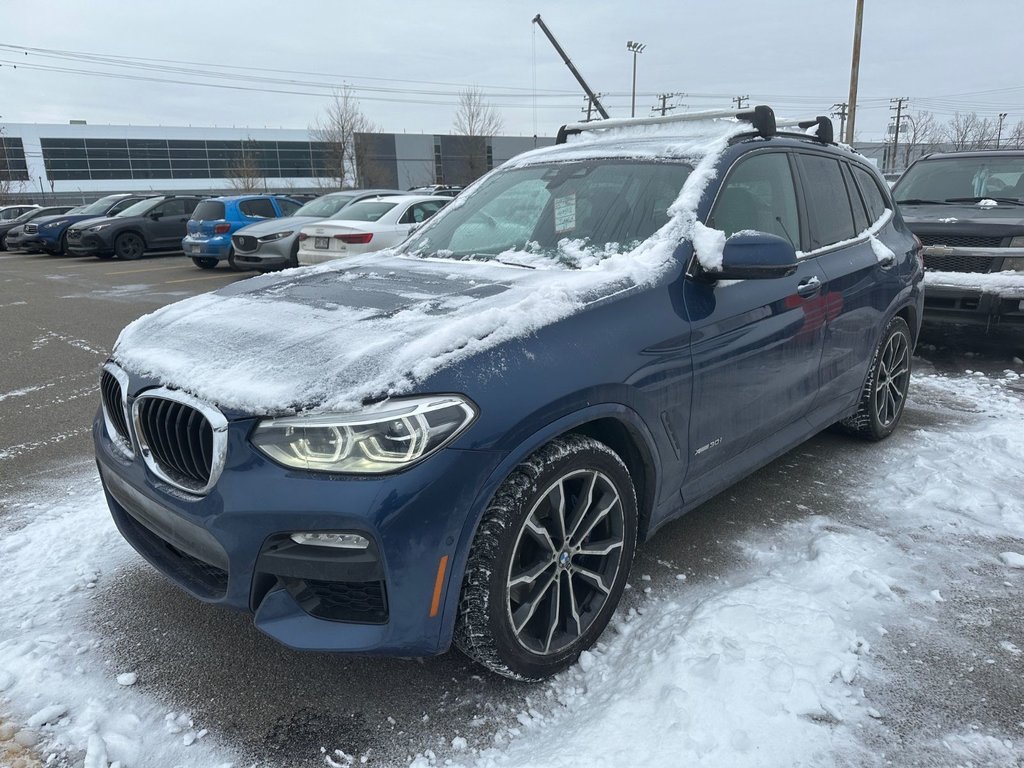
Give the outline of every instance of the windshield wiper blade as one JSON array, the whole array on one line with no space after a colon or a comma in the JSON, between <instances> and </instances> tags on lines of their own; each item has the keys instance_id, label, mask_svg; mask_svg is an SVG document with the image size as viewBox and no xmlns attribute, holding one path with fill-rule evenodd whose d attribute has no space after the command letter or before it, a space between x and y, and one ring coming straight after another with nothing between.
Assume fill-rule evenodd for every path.
<instances>
[{"instance_id":1,"label":"windshield wiper blade","mask_svg":"<svg viewBox=\"0 0 1024 768\"><path fill-rule=\"evenodd\" d=\"M944 201L912 198L912 199L899 200L895 201L900 205L923 205L928 204L945 205L949 204L949 201Z\"/></svg>"},{"instance_id":2,"label":"windshield wiper blade","mask_svg":"<svg viewBox=\"0 0 1024 768\"><path fill-rule=\"evenodd\" d=\"M986 200L992 200L1001 203L1005 203L1015 205L1024 205L1022 201L1014 198L985 196L987 197L972 197L952 198L946 199L946 203L971 202L977 203Z\"/></svg>"},{"instance_id":3,"label":"windshield wiper blade","mask_svg":"<svg viewBox=\"0 0 1024 768\"><path fill-rule=\"evenodd\" d=\"M507 260L500 259L496 259L497 262L501 264L519 267L534 270L537 268L531 265L521 263Z\"/></svg>"}]
</instances>

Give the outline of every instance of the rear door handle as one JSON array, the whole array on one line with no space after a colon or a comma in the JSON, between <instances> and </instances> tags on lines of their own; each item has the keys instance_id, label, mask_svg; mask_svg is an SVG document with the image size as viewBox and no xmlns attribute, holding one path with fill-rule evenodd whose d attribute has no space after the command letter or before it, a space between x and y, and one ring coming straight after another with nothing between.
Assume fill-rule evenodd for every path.
<instances>
[{"instance_id":1,"label":"rear door handle","mask_svg":"<svg viewBox=\"0 0 1024 768\"><path fill-rule=\"evenodd\" d=\"M816 295L820 292L822 284L820 279L816 276L812 276L799 284L797 288L797 292L801 297L808 298Z\"/></svg>"}]
</instances>

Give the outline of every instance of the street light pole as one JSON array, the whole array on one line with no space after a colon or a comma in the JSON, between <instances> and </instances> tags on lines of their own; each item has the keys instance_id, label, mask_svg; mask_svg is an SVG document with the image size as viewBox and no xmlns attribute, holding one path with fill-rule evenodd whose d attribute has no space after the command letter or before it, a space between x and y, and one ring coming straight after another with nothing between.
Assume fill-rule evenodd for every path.
<instances>
[{"instance_id":1,"label":"street light pole","mask_svg":"<svg viewBox=\"0 0 1024 768\"><path fill-rule=\"evenodd\" d=\"M637 55L643 52L646 45L637 41L627 41L627 50L633 53L632 88L631 113L631 117L635 117L636 83Z\"/></svg>"},{"instance_id":2,"label":"street light pole","mask_svg":"<svg viewBox=\"0 0 1024 768\"><path fill-rule=\"evenodd\" d=\"M1000 149L1001 138L1001 134L1004 120L1008 115L1008 113L999 113L998 118L999 118L997 136L996 145L996 149Z\"/></svg>"}]
</instances>

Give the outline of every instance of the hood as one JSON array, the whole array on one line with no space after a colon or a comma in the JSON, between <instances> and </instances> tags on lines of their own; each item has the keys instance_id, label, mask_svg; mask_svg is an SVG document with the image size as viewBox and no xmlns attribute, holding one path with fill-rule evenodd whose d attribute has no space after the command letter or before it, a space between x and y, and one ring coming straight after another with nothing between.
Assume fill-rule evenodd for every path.
<instances>
[{"instance_id":1,"label":"hood","mask_svg":"<svg viewBox=\"0 0 1024 768\"><path fill-rule=\"evenodd\" d=\"M45 224L56 221L66 221L73 224L91 219L98 218L94 215L71 214L61 214L37 217L28 223L36 224L41 227ZM101 216L100 218L107 218Z\"/></svg>"},{"instance_id":2,"label":"hood","mask_svg":"<svg viewBox=\"0 0 1024 768\"><path fill-rule=\"evenodd\" d=\"M905 205L900 207L903 218L915 234L931 234L954 233L1006 237L1024 234L1024 206L1002 204L992 207L980 207L976 204Z\"/></svg>"},{"instance_id":3,"label":"hood","mask_svg":"<svg viewBox=\"0 0 1024 768\"><path fill-rule=\"evenodd\" d=\"M236 230L233 234L259 237L285 231L296 231L302 226L320 221L322 217L308 216L292 216L263 221L245 226Z\"/></svg>"},{"instance_id":4,"label":"hood","mask_svg":"<svg viewBox=\"0 0 1024 768\"><path fill-rule=\"evenodd\" d=\"M638 283L631 274L635 260L608 258L608 267L590 270L530 269L504 265L406 257L387 251L249 279L163 308L132 323L121 333L111 357L130 373L185 391L230 411L258 415L314 410L354 411L367 402L409 392L435 372L579 311L588 303L620 293ZM670 259L662 255L658 266L662 272Z\"/></svg>"},{"instance_id":5,"label":"hood","mask_svg":"<svg viewBox=\"0 0 1024 768\"><path fill-rule=\"evenodd\" d=\"M96 225L105 223L110 224L130 221L134 221L142 217L135 217L125 218L114 216L101 216L97 217L75 220L75 217L69 217L73 219L72 228L83 231L88 228Z\"/></svg>"}]
</instances>

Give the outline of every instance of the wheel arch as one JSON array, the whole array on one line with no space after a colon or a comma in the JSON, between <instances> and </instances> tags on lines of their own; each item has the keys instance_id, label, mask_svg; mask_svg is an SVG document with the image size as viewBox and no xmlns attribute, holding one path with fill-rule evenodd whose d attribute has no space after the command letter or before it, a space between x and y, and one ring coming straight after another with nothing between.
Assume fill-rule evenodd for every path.
<instances>
[{"instance_id":1,"label":"wheel arch","mask_svg":"<svg viewBox=\"0 0 1024 768\"><path fill-rule=\"evenodd\" d=\"M584 408L565 415L531 434L510 451L492 472L477 494L459 537L447 579L439 650L447 648L451 641L457 616L462 585L471 547L484 513L499 487L518 464L551 440L570 433L584 434L607 445L622 459L630 473L637 493L638 511L637 543L643 542L646 538L657 496L659 458L654 437L644 421L636 411L620 403L605 403Z\"/></svg>"},{"instance_id":2,"label":"wheel arch","mask_svg":"<svg viewBox=\"0 0 1024 768\"><path fill-rule=\"evenodd\" d=\"M133 226L124 229L115 233L111 241L112 246L116 249L116 244L118 239L126 234L136 234L142 241L145 247L149 248L149 243L143 230Z\"/></svg>"}]
</instances>

